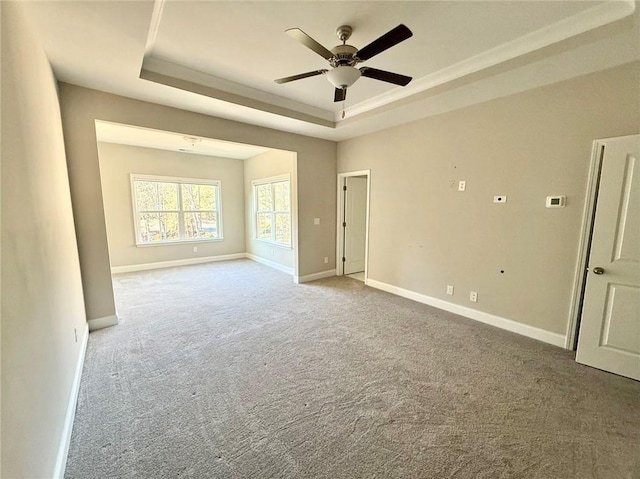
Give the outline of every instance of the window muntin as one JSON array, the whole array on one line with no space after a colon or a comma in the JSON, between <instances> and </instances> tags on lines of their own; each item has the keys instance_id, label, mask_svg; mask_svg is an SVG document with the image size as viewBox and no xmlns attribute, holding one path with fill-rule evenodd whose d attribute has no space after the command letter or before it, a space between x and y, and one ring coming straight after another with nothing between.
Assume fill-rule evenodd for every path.
<instances>
[{"instance_id":1,"label":"window muntin","mask_svg":"<svg viewBox=\"0 0 640 479\"><path fill-rule=\"evenodd\" d=\"M220 182L216 180L192 179L132 175L133 204L136 235L136 245L165 244L186 241L202 241L219 240L223 239L220 211Z\"/></svg>"},{"instance_id":2,"label":"window muntin","mask_svg":"<svg viewBox=\"0 0 640 479\"><path fill-rule=\"evenodd\" d=\"M254 196L254 237L259 240L265 241L284 246L291 246L291 192L289 175L285 176L252 181Z\"/></svg>"}]
</instances>

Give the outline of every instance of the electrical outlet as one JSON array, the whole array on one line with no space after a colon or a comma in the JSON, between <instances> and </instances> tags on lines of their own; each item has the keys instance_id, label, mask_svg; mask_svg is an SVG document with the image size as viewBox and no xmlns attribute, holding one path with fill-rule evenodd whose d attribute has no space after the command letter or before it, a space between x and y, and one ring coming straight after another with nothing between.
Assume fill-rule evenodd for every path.
<instances>
[{"instance_id":1,"label":"electrical outlet","mask_svg":"<svg viewBox=\"0 0 640 479\"><path fill-rule=\"evenodd\" d=\"M328 257L324 257L324 264L328 264L329 260L329 259Z\"/></svg>"},{"instance_id":2,"label":"electrical outlet","mask_svg":"<svg viewBox=\"0 0 640 479\"><path fill-rule=\"evenodd\" d=\"M465 191L466 189L466 181L463 180L458 182L458 191Z\"/></svg>"},{"instance_id":3,"label":"electrical outlet","mask_svg":"<svg viewBox=\"0 0 640 479\"><path fill-rule=\"evenodd\" d=\"M453 295L454 293L454 286L450 285L447 285L446 294L449 295Z\"/></svg>"},{"instance_id":4,"label":"electrical outlet","mask_svg":"<svg viewBox=\"0 0 640 479\"><path fill-rule=\"evenodd\" d=\"M497 195L499 196L494 196L493 202L496 203L506 203L507 201L507 196L505 195Z\"/></svg>"},{"instance_id":5,"label":"electrical outlet","mask_svg":"<svg viewBox=\"0 0 640 479\"><path fill-rule=\"evenodd\" d=\"M193 248L192 248L194 253L198 251L198 247L197 246L193 246Z\"/></svg>"},{"instance_id":6,"label":"electrical outlet","mask_svg":"<svg viewBox=\"0 0 640 479\"><path fill-rule=\"evenodd\" d=\"M473 302L477 302L478 293L473 291L471 291L469 297L470 301Z\"/></svg>"}]
</instances>

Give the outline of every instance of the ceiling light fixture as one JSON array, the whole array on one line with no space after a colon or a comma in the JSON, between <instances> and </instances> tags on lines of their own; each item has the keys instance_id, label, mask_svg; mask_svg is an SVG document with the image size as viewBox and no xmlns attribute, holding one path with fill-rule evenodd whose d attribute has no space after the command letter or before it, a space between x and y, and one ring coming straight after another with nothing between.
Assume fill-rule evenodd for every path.
<instances>
[{"instance_id":1,"label":"ceiling light fixture","mask_svg":"<svg viewBox=\"0 0 640 479\"><path fill-rule=\"evenodd\" d=\"M326 75L328 80L337 88L345 89L349 87L354 84L357 79L361 77L361 71L353 66L339 66L329 71L328 71Z\"/></svg>"},{"instance_id":2,"label":"ceiling light fixture","mask_svg":"<svg viewBox=\"0 0 640 479\"><path fill-rule=\"evenodd\" d=\"M195 147L198 142L199 144L202 140L203 139L198 137L192 136L185 136L182 138L192 146L190 147Z\"/></svg>"}]
</instances>

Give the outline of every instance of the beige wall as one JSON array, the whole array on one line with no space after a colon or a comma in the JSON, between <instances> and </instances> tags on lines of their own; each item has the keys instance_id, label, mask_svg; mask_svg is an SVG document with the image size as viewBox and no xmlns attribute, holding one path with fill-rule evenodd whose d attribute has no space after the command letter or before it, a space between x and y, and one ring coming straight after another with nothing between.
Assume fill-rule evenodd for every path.
<instances>
[{"instance_id":1,"label":"beige wall","mask_svg":"<svg viewBox=\"0 0 640 479\"><path fill-rule=\"evenodd\" d=\"M239 253L245 253L244 193L243 160L219 158L148 148L100 142L98 148L105 216L110 258L112 267L135 265ZM130 177L132 173L151 175L220 180L223 230L223 240L202 242L136 247L135 242L135 234L133 220ZM193 252L193 246L197 246L198 252Z\"/></svg>"},{"instance_id":2,"label":"beige wall","mask_svg":"<svg viewBox=\"0 0 640 479\"><path fill-rule=\"evenodd\" d=\"M556 333L565 334L567 328L592 140L635 133L640 130L640 66L636 63L511 96L342 142L338 146L338 170L342 172L371 169L371 196L369 277L394 286L462 305ZM568 195L565 209L545 209L545 197L558 194ZM508 195L507 204L493 204L493 195ZM458 193L456 185L459 180L466 180L467 191ZM469 290L478 291L478 303L469 302ZM446 285L455 285L454 297L445 295Z\"/></svg>"},{"instance_id":3,"label":"beige wall","mask_svg":"<svg viewBox=\"0 0 640 479\"><path fill-rule=\"evenodd\" d=\"M291 269L294 274L296 267L295 254L297 246L296 242L297 232L295 221L297 205L296 153L279 150L270 150L246 161L244 175L245 203L246 207L245 218L246 244L248 253ZM290 174L291 179L292 207L292 249L267 243L255 239L253 219L253 198L252 181L286 174Z\"/></svg>"},{"instance_id":4,"label":"beige wall","mask_svg":"<svg viewBox=\"0 0 640 479\"><path fill-rule=\"evenodd\" d=\"M87 327L83 301L79 262L73 220L59 106L55 80L44 52L27 27L19 2L2 2L2 142L1 223L2 345L2 467L1 476L7 478L41 478L53 476L75 372L81 352L81 344ZM74 328L79 336L76 342Z\"/></svg>"},{"instance_id":5,"label":"beige wall","mask_svg":"<svg viewBox=\"0 0 640 479\"><path fill-rule=\"evenodd\" d=\"M335 186L336 168L336 143L226 120L61 83L60 88L62 116L70 180L87 313L89 319L108 317L115 313L111 280L94 120L96 119L183 133L297 152L299 237L298 266L300 275L312 274L336 266L323 264L323 256L334 257L336 200ZM321 226L314 226L313 217L323 218Z\"/></svg>"}]
</instances>

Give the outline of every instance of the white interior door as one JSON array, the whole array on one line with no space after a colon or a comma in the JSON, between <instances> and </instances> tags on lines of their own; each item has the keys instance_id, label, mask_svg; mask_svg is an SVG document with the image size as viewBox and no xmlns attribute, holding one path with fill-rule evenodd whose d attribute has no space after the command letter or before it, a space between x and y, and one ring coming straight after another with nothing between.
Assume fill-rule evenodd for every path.
<instances>
[{"instance_id":1,"label":"white interior door","mask_svg":"<svg viewBox=\"0 0 640 479\"><path fill-rule=\"evenodd\" d=\"M360 272L365 270L366 215L367 201L367 177L346 177L345 206L345 220L346 226L344 230L345 238L345 252L344 274L350 274Z\"/></svg>"},{"instance_id":2,"label":"white interior door","mask_svg":"<svg viewBox=\"0 0 640 479\"><path fill-rule=\"evenodd\" d=\"M604 148L591 246L576 360L581 363L628 377L640 380L640 135L636 135L603 141Z\"/></svg>"}]
</instances>

